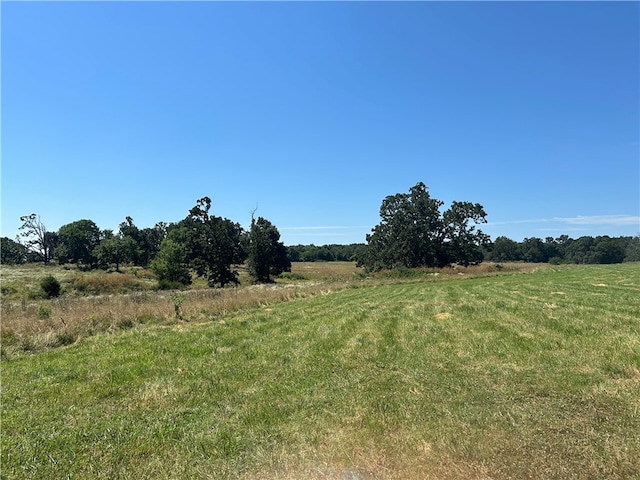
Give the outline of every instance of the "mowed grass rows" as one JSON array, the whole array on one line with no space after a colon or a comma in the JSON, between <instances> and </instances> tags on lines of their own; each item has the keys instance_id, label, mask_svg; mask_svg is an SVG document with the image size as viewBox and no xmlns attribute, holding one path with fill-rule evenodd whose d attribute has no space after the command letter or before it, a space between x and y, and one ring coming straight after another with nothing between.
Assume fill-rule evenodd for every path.
<instances>
[{"instance_id":1,"label":"mowed grass rows","mask_svg":"<svg viewBox=\"0 0 640 480\"><path fill-rule=\"evenodd\" d=\"M209 322L139 328L83 339L71 346L2 361L2 478L368 478L428 479L433 478L640 478L640 269L636 263L613 266L556 267L528 273L433 282L416 280L396 283L362 283L346 289L232 313Z\"/></svg>"}]
</instances>

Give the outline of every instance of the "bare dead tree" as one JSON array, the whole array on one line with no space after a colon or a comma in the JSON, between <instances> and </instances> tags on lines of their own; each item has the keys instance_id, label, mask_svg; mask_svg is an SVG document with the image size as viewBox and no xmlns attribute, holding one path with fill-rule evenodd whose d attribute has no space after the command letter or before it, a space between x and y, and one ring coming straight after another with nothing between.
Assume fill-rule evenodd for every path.
<instances>
[{"instance_id":1,"label":"bare dead tree","mask_svg":"<svg viewBox=\"0 0 640 480\"><path fill-rule=\"evenodd\" d=\"M18 239L23 238L22 244L27 248L28 252L34 255L46 265L53 257L53 250L57 242L57 235L53 232L48 232L45 226L38 215L33 213L26 216L21 216L20 219L23 223L19 230Z\"/></svg>"}]
</instances>

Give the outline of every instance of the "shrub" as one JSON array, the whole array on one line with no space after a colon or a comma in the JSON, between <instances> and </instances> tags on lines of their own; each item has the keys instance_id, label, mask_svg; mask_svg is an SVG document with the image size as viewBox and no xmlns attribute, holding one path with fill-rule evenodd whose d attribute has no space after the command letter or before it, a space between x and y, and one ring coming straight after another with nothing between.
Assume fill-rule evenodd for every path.
<instances>
[{"instance_id":1,"label":"shrub","mask_svg":"<svg viewBox=\"0 0 640 480\"><path fill-rule=\"evenodd\" d=\"M191 276L188 265L188 253L185 246L166 238L162 243L162 247L150 265L151 269L155 274L160 282L168 282L164 285L179 283L183 285L187 285L191 284ZM165 289L161 283L160 288Z\"/></svg>"},{"instance_id":2,"label":"shrub","mask_svg":"<svg viewBox=\"0 0 640 480\"><path fill-rule=\"evenodd\" d=\"M61 292L61 285L59 281L54 277L52 275L48 275L41 280L40 285L43 291L44 291L48 298L58 297Z\"/></svg>"},{"instance_id":3,"label":"shrub","mask_svg":"<svg viewBox=\"0 0 640 480\"><path fill-rule=\"evenodd\" d=\"M51 317L52 311L51 307L47 305L39 305L37 311L37 315L39 319L47 319Z\"/></svg>"},{"instance_id":4,"label":"shrub","mask_svg":"<svg viewBox=\"0 0 640 480\"><path fill-rule=\"evenodd\" d=\"M13 286L4 284L0 287L0 292L3 296L8 295L14 294L18 292L17 288Z\"/></svg>"},{"instance_id":5,"label":"shrub","mask_svg":"<svg viewBox=\"0 0 640 480\"><path fill-rule=\"evenodd\" d=\"M399 266L385 272L383 276L388 278L397 279L409 279L423 277L432 273L420 268L410 268L403 266Z\"/></svg>"},{"instance_id":6,"label":"shrub","mask_svg":"<svg viewBox=\"0 0 640 480\"><path fill-rule=\"evenodd\" d=\"M163 279L162 279L158 281L158 289L161 290L182 290L186 288L186 287L187 286L180 282Z\"/></svg>"}]
</instances>

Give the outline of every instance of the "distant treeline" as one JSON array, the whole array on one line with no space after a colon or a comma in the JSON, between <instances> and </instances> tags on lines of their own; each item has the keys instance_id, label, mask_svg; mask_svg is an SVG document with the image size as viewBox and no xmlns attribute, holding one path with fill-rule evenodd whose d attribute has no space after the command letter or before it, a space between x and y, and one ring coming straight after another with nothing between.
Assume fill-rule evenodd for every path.
<instances>
[{"instance_id":1,"label":"distant treeline","mask_svg":"<svg viewBox=\"0 0 640 480\"><path fill-rule=\"evenodd\" d=\"M486 223L486 212L481 204L454 200L449 208L443 211L444 202L431 197L425 184L419 182L407 192L384 197L380 209L380 221L366 237L366 243L284 246L277 227L263 217L252 218L250 230L246 230L238 223L209 213L212 201L208 196L199 199L186 217L175 223L157 223L153 228L138 228L129 216L120 224L118 231L102 230L91 220L83 219L64 225L56 232L48 231L36 213L20 217L23 224L15 241L3 236L0 249L2 264L18 264L32 262L75 264L84 269L118 269L122 264L151 268L161 282L168 287L190 284L194 273L206 279L211 286L238 283L239 266L244 264L255 282L270 282L272 277L291 270L291 262L354 261L368 272L394 268L439 267L476 264L483 261L548 263L605 264L640 261L640 234L633 237L585 236L574 239L566 235L555 238L526 238L520 243L500 235L494 242L476 226Z\"/></svg>"},{"instance_id":2,"label":"distant treeline","mask_svg":"<svg viewBox=\"0 0 640 480\"><path fill-rule=\"evenodd\" d=\"M574 239L566 235L556 238L548 237L543 240L536 237L526 238L521 242L516 242L504 236L499 237L493 242L484 247L483 252L484 260L496 262L522 261L536 263L550 263L559 264L563 263L580 264L607 264L640 261L640 234L633 237L627 236L620 237L598 236L584 236Z\"/></svg>"},{"instance_id":3,"label":"distant treeline","mask_svg":"<svg viewBox=\"0 0 640 480\"><path fill-rule=\"evenodd\" d=\"M368 271L397 268L436 267L477 264L483 261L548 263L605 264L640 261L640 233L634 237L584 236L574 239L566 235L555 238L525 238L521 243L500 235L495 241L476 227L486 222L486 214L481 204L455 201L443 212L444 202L431 197L425 184L419 181L409 192L386 196L380 208L381 220L366 237L366 243L285 246L281 241L277 227L263 217L254 218L253 211L250 229L246 230L238 223L209 213L212 202L209 197L200 198L184 219L174 223L157 223L153 228L138 228L131 217L126 217L117 230L101 230L92 220L84 219L61 226L57 232L48 231L38 215L34 214L19 217L23 223L16 241L3 236L0 250L2 264L17 264L33 262L75 264L84 269L111 268L118 270L122 264L151 268L165 284L190 284L193 272L208 280L209 284L224 286L238 281L238 266L244 264L252 278L258 282L270 282L271 277L290 270L291 262L354 261Z\"/></svg>"},{"instance_id":4,"label":"distant treeline","mask_svg":"<svg viewBox=\"0 0 640 480\"><path fill-rule=\"evenodd\" d=\"M576 239L564 235L554 239L550 237L543 239L534 237L518 242L502 236L482 248L483 261L510 262L592 264L604 264L640 261L640 235L616 237L602 236L583 236ZM347 244L305 245L299 244L286 247L289 259L294 262L358 261L368 246L364 243ZM138 256L133 263L146 266L158 251L166 230L156 227L152 229L141 229L135 237L138 242ZM1 251L2 255L1 264L18 264L42 261L42 258L7 237L3 237Z\"/></svg>"},{"instance_id":5,"label":"distant treeline","mask_svg":"<svg viewBox=\"0 0 640 480\"><path fill-rule=\"evenodd\" d=\"M634 237L628 236L619 237L599 236L583 236L576 239L564 235L554 239L550 237L543 239L535 237L525 239L521 242L517 242L506 237L502 236L482 248L483 260L495 262L512 262L592 264L605 264L640 261L640 235ZM313 245L296 245L287 247L291 261L313 262L320 261L357 261L368 246L363 243L356 243L347 245L333 244L319 246Z\"/></svg>"},{"instance_id":6,"label":"distant treeline","mask_svg":"<svg viewBox=\"0 0 640 480\"><path fill-rule=\"evenodd\" d=\"M360 254L366 246L364 243L356 243L348 245L332 244L317 246L313 244L309 245L295 245L287 247L291 261L300 262L333 261L357 261Z\"/></svg>"}]
</instances>

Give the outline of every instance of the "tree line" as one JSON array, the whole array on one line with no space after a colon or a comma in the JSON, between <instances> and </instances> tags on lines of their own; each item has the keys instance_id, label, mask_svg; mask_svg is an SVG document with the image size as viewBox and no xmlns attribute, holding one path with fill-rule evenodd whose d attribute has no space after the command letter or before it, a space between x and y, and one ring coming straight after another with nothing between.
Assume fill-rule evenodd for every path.
<instances>
[{"instance_id":1,"label":"tree line","mask_svg":"<svg viewBox=\"0 0 640 480\"><path fill-rule=\"evenodd\" d=\"M329 244L318 246L313 244L307 245L298 244L287 247L291 260L295 262L310 262L333 261L357 261L366 245L362 243L354 243L345 245L341 244Z\"/></svg>"},{"instance_id":2,"label":"tree line","mask_svg":"<svg viewBox=\"0 0 640 480\"><path fill-rule=\"evenodd\" d=\"M562 264L602 264L640 261L640 236L623 236L619 237L599 236L584 236L574 239L565 234L557 238L547 237L543 239L537 237L525 238L521 243L502 236L480 248L481 261L504 262L521 262ZM367 246L364 242L345 245L331 244L318 246L314 245L295 245L287 247L292 261L310 262L333 261L359 261Z\"/></svg>"},{"instance_id":3,"label":"tree line","mask_svg":"<svg viewBox=\"0 0 640 480\"><path fill-rule=\"evenodd\" d=\"M175 223L161 222L150 228L138 228L130 216L120 224L118 231L100 230L93 221L84 219L64 225L56 232L49 232L37 214L20 217L22 224L16 241L3 236L1 250L3 264L16 264L28 262L75 264L84 269L113 268L117 270L124 264L152 268L162 287L170 288L191 283L194 274L207 280L210 286L224 286L238 282L238 267L244 264L254 282L270 282L272 277L291 269L291 261L355 261L367 271L397 268L442 267L454 264L469 265L484 261L505 262L514 261L564 263L619 263L627 261L640 261L640 235L633 237L584 236L576 239L563 235L557 238L526 238L521 243L502 236L493 241L477 227L486 222L486 213L481 204L455 201L443 212L443 202L431 197L425 183L419 182L407 192L387 196L380 206L380 221L366 237L366 243L345 245L297 245L285 247L275 226L265 218L251 216L251 226L247 231L237 223L210 213L212 200L208 197L200 198L184 219Z\"/></svg>"},{"instance_id":4,"label":"tree line","mask_svg":"<svg viewBox=\"0 0 640 480\"><path fill-rule=\"evenodd\" d=\"M118 271L123 264L152 268L163 288L173 288L192 283L192 274L206 279L210 286L224 286L238 282L238 266L244 264L253 280L257 282L270 282L273 276L290 270L291 262L277 228L264 217L254 218L253 213L249 230L243 229L240 224L210 213L211 200L208 196L199 199L186 217L178 222L169 224L161 222L150 228L138 228L130 216L120 225L118 231L102 230L91 220L83 219L64 225L56 232L49 232L38 215L34 214L21 217L22 224L17 240L2 237L1 251L3 264L18 264L28 262L42 262L46 264L55 261L59 264L76 264L81 269L114 268Z\"/></svg>"},{"instance_id":5,"label":"tree line","mask_svg":"<svg viewBox=\"0 0 640 480\"><path fill-rule=\"evenodd\" d=\"M580 264L607 264L640 261L640 235L615 237L603 236L584 236L574 239L566 235L555 238L549 237L543 239L535 237L525 239L521 242L516 242L504 236L499 237L484 249L483 256L485 260L497 262L510 262L519 261L537 263L548 263L559 264L563 263Z\"/></svg>"}]
</instances>

